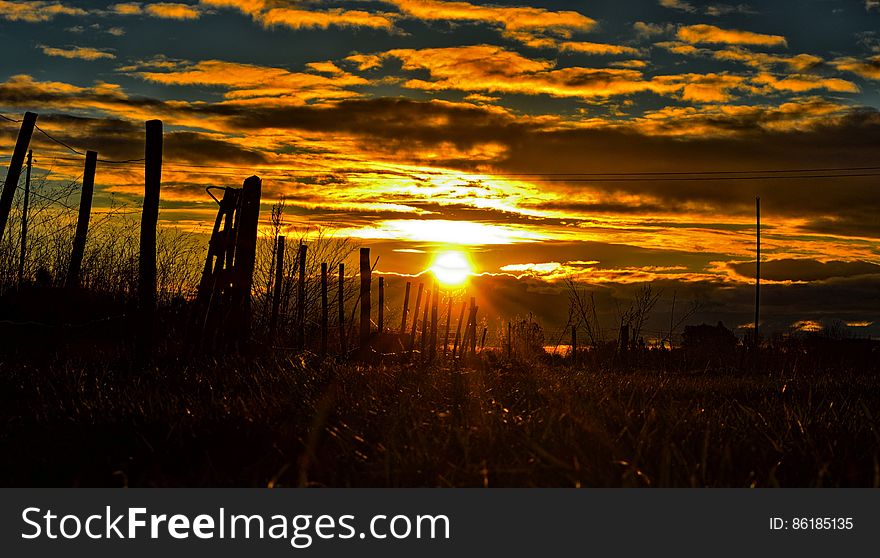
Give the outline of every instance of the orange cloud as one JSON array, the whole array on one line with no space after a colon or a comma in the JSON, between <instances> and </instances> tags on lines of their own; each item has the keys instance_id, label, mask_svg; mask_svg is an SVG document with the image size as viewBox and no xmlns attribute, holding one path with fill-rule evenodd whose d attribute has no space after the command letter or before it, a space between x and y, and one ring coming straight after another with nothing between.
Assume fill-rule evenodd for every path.
<instances>
[{"instance_id":1,"label":"orange cloud","mask_svg":"<svg viewBox=\"0 0 880 558\"><path fill-rule=\"evenodd\" d=\"M880 55L876 55L865 60L861 60L851 57L846 57L837 59L832 62L833 66L840 71L844 71L853 73L865 79L880 80Z\"/></svg>"},{"instance_id":2,"label":"orange cloud","mask_svg":"<svg viewBox=\"0 0 880 558\"><path fill-rule=\"evenodd\" d=\"M738 44L745 45L778 46L788 46L785 37L777 35L770 35L738 30L723 29L712 25L701 24L680 27L676 37L682 41L693 44L704 43Z\"/></svg>"},{"instance_id":3,"label":"orange cloud","mask_svg":"<svg viewBox=\"0 0 880 558\"><path fill-rule=\"evenodd\" d=\"M201 13L198 9L188 4L159 2L146 4L145 6L138 2L128 2L111 5L109 8L113 13L124 16L143 15L164 19L188 20L200 18Z\"/></svg>"},{"instance_id":4,"label":"orange cloud","mask_svg":"<svg viewBox=\"0 0 880 558\"><path fill-rule=\"evenodd\" d=\"M829 126L844 120L849 113L849 106L816 97L808 97L774 106L762 105L707 104L700 107L665 107L661 109L647 112L644 116L634 120L633 125L644 134L682 136L694 137L733 136L739 135L744 129L758 129L766 131L807 131L820 126Z\"/></svg>"},{"instance_id":5,"label":"orange cloud","mask_svg":"<svg viewBox=\"0 0 880 558\"><path fill-rule=\"evenodd\" d=\"M637 49L632 47L617 45L600 43L586 42L562 42L559 46L560 51L585 54L608 55L631 54L636 55L641 52Z\"/></svg>"},{"instance_id":6,"label":"orange cloud","mask_svg":"<svg viewBox=\"0 0 880 558\"><path fill-rule=\"evenodd\" d=\"M107 51L88 47L82 47L60 48L52 47L41 45L40 48L45 55L50 56L72 59L95 60L100 59L114 59L115 55Z\"/></svg>"},{"instance_id":7,"label":"orange cloud","mask_svg":"<svg viewBox=\"0 0 880 558\"><path fill-rule=\"evenodd\" d=\"M323 11L315 11L287 8L273 8L261 14L257 19L265 26L272 26L281 25L295 29L306 28L327 28L331 26L344 27L362 27L392 29L393 25L393 19L387 15L375 14L366 11L334 9Z\"/></svg>"},{"instance_id":8,"label":"orange cloud","mask_svg":"<svg viewBox=\"0 0 880 558\"><path fill-rule=\"evenodd\" d=\"M345 58L346 61L351 62L357 65L358 70L363 71L375 68L381 66L381 57L376 55L358 54L353 54Z\"/></svg>"},{"instance_id":9,"label":"orange cloud","mask_svg":"<svg viewBox=\"0 0 880 558\"><path fill-rule=\"evenodd\" d=\"M749 66L756 67L765 67L773 65L786 65L797 71L806 71L822 64L823 60L821 57L807 54L800 54L792 56L781 56L755 52L739 47L734 47L711 53L713 57L719 60L725 60L741 62Z\"/></svg>"},{"instance_id":10,"label":"orange cloud","mask_svg":"<svg viewBox=\"0 0 880 558\"><path fill-rule=\"evenodd\" d=\"M201 14L198 10L187 4L175 3L151 3L145 6L145 12L149 15L156 17L167 19L176 19L183 20L199 18Z\"/></svg>"},{"instance_id":11,"label":"orange cloud","mask_svg":"<svg viewBox=\"0 0 880 558\"><path fill-rule=\"evenodd\" d=\"M820 89L836 92L856 93L860 91L857 85L849 81L837 78L827 78L820 76L808 74L794 74L780 78L768 73L761 73L750 80L770 90L800 93Z\"/></svg>"},{"instance_id":12,"label":"orange cloud","mask_svg":"<svg viewBox=\"0 0 880 558\"><path fill-rule=\"evenodd\" d=\"M248 15L265 27L284 26L294 29L310 28L347 27L360 27L392 29L394 21L394 14L378 13L356 10L346 10L339 8L324 10L313 10L289 7L288 3L278 1L250 0L200 0L201 4L213 7L224 8L234 8Z\"/></svg>"},{"instance_id":13,"label":"orange cloud","mask_svg":"<svg viewBox=\"0 0 880 558\"><path fill-rule=\"evenodd\" d=\"M84 10L65 5L60 2L32 1L14 1L0 0L0 18L12 21L20 21L32 23L43 22L48 21L60 15L80 16L87 14Z\"/></svg>"},{"instance_id":14,"label":"orange cloud","mask_svg":"<svg viewBox=\"0 0 880 558\"><path fill-rule=\"evenodd\" d=\"M688 74L669 76L658 76L654 81L665 84L675 85L680 84L682 89L682 100L702 103L719 102L725 102L731 99L730 90L742 87L746 79L742 77L726 74L709 73L711 74Z\"/></svg>"},{"instance_id":15,"label":"orange cloud","mask_svg":"<svg viewBox=\"0 0 880 558\"><path fill-rule=\"evenodd\" d=\"M531 59L497 46L479 45L475 46L415 50L398 48L385 54L400 59L405 70L428 70L432 80L410 79L403 84L413 89L478 91L516 93L533 95L544 94L557 97L601 98L647 91L663 95L681 94L683 99L698 102L714 102L728 99L730 90L743 86L745 78L723 74L688 74L659 76L646 80L641 71L628 68L595 68L571 67L556 69L553 61Z\"/></svg>"},{"instance_id":16,"label":"orange cloud","mask_svg":"<svg viewBox=\"0 0 880 558\"><path fill-rule=\"evenodd\" d=\"M419 0L384 0L394 5L407 15L425 21L470 21L496 24L508 31L545 31L552 30L564 33L575 31L590 31L596 24L595 20L575 11L550 11L542 8L522 7L482 6L460 1Z\"/></svg>"},{"instance_id":17,"label":"orange cloud","mask_svg":"<svg viewBox=\"0 0 880 558\"><path fill-rule=\"evenodd\" d=\"M171 85L201 85L221 87L228 90L225 94L226 99L235 100L271 98L273 103L301 104L310 100L348 98L359 95L344 88L356 85L366 85L368 81L360 77L339 70L330 76L308 73L294 73L282 68L268 67L215 60L207 60L192 64L181 63L171 67L164 60L160 67L161 71L133 71L134 75L152 82Z\"/></svg>"},{"instance_id":18,"label":"orange cloud","mask_svg":"<svg viewBox=\"0 0 880 558\"><path fill-rule=\"evenodd\" d=\"M140 15L143 11L140 3L129 2L131 3L123 3L115 4L108 7L114 13L118 15Z\"/></svg>"},{"instance_id":19,"label":"orange cloud","mask_svg":"<svg viewBox=\"0 0 880 558\"><path fill-rule=\"evenodd\" d=\"M536 48L550 48L556 45L555 37L570 38L573 32L585 32L595 28L596 21L576 11L552 11L541 8L513 6L483 6L461 1L421 0L382 0L395 6L407 16L424 21L459 21L489 24L500 28L504 36Z\"/></svg>"}]
</instances>

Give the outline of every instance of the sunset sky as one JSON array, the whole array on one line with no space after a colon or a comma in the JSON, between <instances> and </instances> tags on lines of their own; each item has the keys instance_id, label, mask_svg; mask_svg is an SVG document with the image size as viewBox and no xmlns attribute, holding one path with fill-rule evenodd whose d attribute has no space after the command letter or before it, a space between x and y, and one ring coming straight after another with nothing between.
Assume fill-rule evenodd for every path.
<instances>
[{"instance_id":1,"label":"sunset sky","mask_svg":"<svg viewBox=\"0 0 880 558\"><path fill-rule=\"evenodd\" d=\"M212 219L216 208L204 192L205 185L237 185L252 173L263 177L265 218L272 201L285 196L291 225L322 225L374 247L383 273L414 273L427 268L437 250L464 250L482 276L473 282L495 290L495 309L502 313L533 311L549 320L559 319L560 279L571 276L595 289L609 316L635 282L654 281L668 299L703 301L702 319L743 327L751 322L755 195L762 197L766 327L811 329L841 319L857 334L878 334L880 305L880 1L834 0L708 3L675 0L458 2L434 0L289 1L281 0L205 0L194 4L0 0L0 113L18 119L24 110L36 111L41 128L79 150L96 149L105 160L143 157L143 120L162 118L166 132L161 221L189 228ZM137 205L144 185L141 165L98 165L96 206L109 204L110 196ZM37 133L32 144L41 174L50 168L56 178L75 177L82 167L74 155ZM2 121L2 154L11 153L17 125Z\"/></svg>"}]
</instances>

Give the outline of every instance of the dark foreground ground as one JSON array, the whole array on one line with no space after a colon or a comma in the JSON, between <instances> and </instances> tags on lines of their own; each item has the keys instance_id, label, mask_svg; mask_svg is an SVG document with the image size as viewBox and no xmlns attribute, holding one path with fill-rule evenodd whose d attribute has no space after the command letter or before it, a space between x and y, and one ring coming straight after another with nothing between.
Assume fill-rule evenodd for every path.
<instances>
[{"instance_id":1,"label":"dark foreground ground","mask_svg":"<svg viewBox=\"0 0 880 558\"><path fill-rule=\"evenodd\" d=\"M152 369L134 371L123 357L86 355L7 360L0 365L0 477L3 485L264 486L880 486L880 376L877 366L802 358L748 372L731 369L640 367L626 371L571 367L563 363L503 363L488 359L467 367L407 365L366 367L278 355L218 362L160 362Z\"/></svg>"}]
</instances>

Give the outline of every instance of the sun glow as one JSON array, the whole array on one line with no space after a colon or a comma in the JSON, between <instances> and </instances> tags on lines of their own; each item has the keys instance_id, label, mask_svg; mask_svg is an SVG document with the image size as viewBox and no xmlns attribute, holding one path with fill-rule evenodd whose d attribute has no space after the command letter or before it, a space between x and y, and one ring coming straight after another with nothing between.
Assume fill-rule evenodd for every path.
<instances>
[{"instance_id":1,"label":"sun glow","mask_svg":"<svg viewBox=\"0 0 880 558\"><path fill-rule=\"evenodd\" d=\"M430 269L438 281L443 284L449 286L455 286L460 285L465 282L472 272L471 264L463 253L459 251L447 251L438 255Z\"/></svg>"}]
</instances>

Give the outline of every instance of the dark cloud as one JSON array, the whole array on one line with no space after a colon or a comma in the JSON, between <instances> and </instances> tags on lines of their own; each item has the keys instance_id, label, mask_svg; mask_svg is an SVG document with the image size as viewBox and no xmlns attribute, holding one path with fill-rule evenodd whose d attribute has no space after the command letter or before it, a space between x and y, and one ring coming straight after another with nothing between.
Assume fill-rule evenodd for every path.
<instances>
[{"instance_id":1,"label":"dark cloud","mask_svg":"<svg viewBox=\"0 0 880 558\"><path fill-rule=\"evenodd\" d=\"M865 275L880 275L880 264L862 261L829 261L825 262L809 259L779 259L762 262L761 267L761 275L763 279L774 281L816 281ZM754 278L756 270L754 261L729 264L736 273L746 277ZM880 286L880 277L878 277L878 286Z\"/></svg>"}]
</instances>

